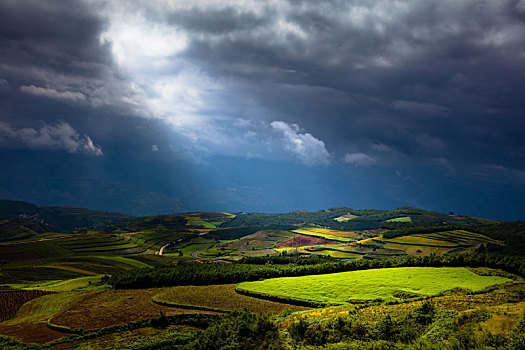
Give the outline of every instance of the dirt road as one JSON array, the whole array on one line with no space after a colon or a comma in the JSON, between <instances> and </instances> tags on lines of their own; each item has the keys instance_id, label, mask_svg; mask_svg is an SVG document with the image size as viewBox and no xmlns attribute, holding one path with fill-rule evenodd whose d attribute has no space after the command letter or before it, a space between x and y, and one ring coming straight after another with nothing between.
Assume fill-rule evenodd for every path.
<instances>
[{"instance_id":1,"label":"dirt road","mask_svg":"<svg viewBox=\"0 0 525 350\"><path fill-rule=\"evenodd\" d=\"M163 254L164 249L171 244L169 243L161 247L158 253L159 256L162 256Z\"/></svg>"}]
</instances>

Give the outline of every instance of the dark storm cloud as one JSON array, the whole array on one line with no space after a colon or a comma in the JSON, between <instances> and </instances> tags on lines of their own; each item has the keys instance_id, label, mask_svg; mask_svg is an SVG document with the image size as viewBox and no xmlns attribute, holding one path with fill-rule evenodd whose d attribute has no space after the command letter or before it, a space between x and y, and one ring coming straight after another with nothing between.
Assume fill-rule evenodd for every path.
<instances>
[{"instance_id":1,"label":"dark storm cloud","mask_svg":"<svg viewBox=\"0 0 525 350\"><path fill-rule=\"evenodd\" d=\"M220 211L226 197L236 201L236 210L268 193L263 210L283 210L269 204L281 199L281 207L291 210L305 201L302 196L308 187L310 204L322 199L323 206L353 198L361 207L430 204L438 197L445 209L450 196L461 193L475 201L502 190L496 199L513 198L512 204L524 199L525 143L525 1L509 0L496 1L408 1L249 1L237 2L203 1L7 1L0 2L0 152L11 160L38 151L58 164L78 158L80 168L105 168L103 175L91 176L108 188L121 181L136 187L127 194L134 198L152 192L184 199L197 211L208 196ZM296 179L292 173L303 173L294 190L281 178ZM199 176L179 174L184 167L192 167ZM17 187L16 198L24 199L25 185ZM282 176L284 160L295 170ZM74 179L78 174L65 169L62 177ZM66 198L74 198L77 190L68 189ZM202 200L190 202L196 193L202 193ZM139 176L132 174L146 168L150 170Z\"/></svg>"},{"instance_id":2,"label":"dark storm cloud","mask_svg":"<svg viewBox=\"0 0 525 350\"><path fill-rule=\"evenodd\" d=\"M271 13L265 12L265 16L258 16L252 13L247 13L240 11L232 4L224 8L212 10L198 9L191 9L170 13L167 17L168 22L184 28L192 32L215 35L226 34L236 31L251 30L264 25L271 21Z\"/></svg>"},{"instance_id":3,"label":"dark storm cloud","mask_svg":"<svg viewBox=\"0 0 525 350\"><path fill-rule=\"evenodd\" d=\"M8 83L9 89L2 89L9 94L28 94L40 98L83 104L89 107L111 106L125 110L127 105L122 100L122 96L130 95L122 83L122 78L115 68L109 47L101 44L99 40L100 32L104 29L105 23L98 15L95 8L89 7L84 2L74 1L2 1L0 5L0 77ZM5 115L0 117L14 119Z\"/></svg>"},{"instance_id":4,"label":"dark storm cloud","mask_svg":"<svg viewBox=\"0 0 525 350\"><path fill-rule=\"evenodd\" d=\"M381 142L410 156L443 156L459 162L482 162L496 157L507 164L525 166L517 153L524 145L520 132L524 129L525 105L522 98L525 94L525 4L517 1L484 2L480 1L407 1L403 2L383 1L375 2L363 1L335 2L281 2L251 11L249 6L240 10L228 8L208 12L216 20L208 27L201 10L187 10L179 21L174 14L170 21L190 32L191 43L186 53L187 60L196 62L212 76L232 79L240 96L251 96L273 112L266 115L269 121L277 117L312 130L334 150L369 147L373 142ZM258 16L259 20L252 20L253 26L239 26L237 20L243 16ZM469 151L469 145L475 146L475 151Z\"/></svg>"},{"instance_id":5,"label":"dark storm cloud","mask_svg":"<svg viewBox=\"0 0 525 350\"><path fill-rule=\"evenodd\" d=\"M455 162L492 163L495 157L505 165L525 166L519 156L525 145L520 134L524 127L525 63L525 6L523 2L507 0L495 3L479 1L409 1L249 2L225 5L205 2L163 4L129 3L9 1L1 3L0 16L2 89L60 102L95 107L106 106L138 114L164 91L155 85L154 79L184 71L190 66L220 83L220 98L207 96L200 109L209 115L229 113L229 118L240 118L296 124L322 141L336 158L361 153L382 162L373 145L382 144L407 157L445 158ZM143 69L155 52L142 52L134 56L123 50L115 38L101 36L124 21L143 15L143 28L155 28L151 35L161 34L172 28L178 32L181 47L151 66L166 67L159 71L147 71L149 85L139 94L127 84L136 79L132 70L122 75L115 57L129 59L129 67ZM170 40L161 41L152 50L170 46ZM165 114L180 107L167 104L162 109ZM155 38L146 36L140 39L154 42ZM134 50L126 40L124 49ZM130 24L118 33L124 36ZM136 42L137 48L151 43ZM179 105L191 105L186 98ZM209 134L217 138L216 129ZM139 108L132 102L143 102Z\"/></svg>"}]
</instances>

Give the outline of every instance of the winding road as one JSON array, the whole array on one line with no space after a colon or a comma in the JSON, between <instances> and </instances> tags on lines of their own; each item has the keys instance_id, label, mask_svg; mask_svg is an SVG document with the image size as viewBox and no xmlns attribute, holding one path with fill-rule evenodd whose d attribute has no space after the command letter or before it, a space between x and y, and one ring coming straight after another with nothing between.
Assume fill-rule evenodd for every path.
<instances>
[{"instance_id":1,"label":"winding road","mask_svg":"<svg viewBox=\"0 0 525 350\"><path fill-rule=\"evenodd\" d=\"M159 256L162 256L163 254L164 249L172 243L168 243L161 247L158 253Z\"/></svg>"},{"instance_id":2,"label":"winding road","mask_svg":"<svg viewBox=\"0 0 525 350\"><path fill-rule=\"evenodd\" d=\"M202 250L212 247L210 246L205 246L207 247L203 247L197 250L192 253L192 256L196 258L201 258L198 255ZM205 257L204 259L206 259Z\"/></svg>"}]
</instances>

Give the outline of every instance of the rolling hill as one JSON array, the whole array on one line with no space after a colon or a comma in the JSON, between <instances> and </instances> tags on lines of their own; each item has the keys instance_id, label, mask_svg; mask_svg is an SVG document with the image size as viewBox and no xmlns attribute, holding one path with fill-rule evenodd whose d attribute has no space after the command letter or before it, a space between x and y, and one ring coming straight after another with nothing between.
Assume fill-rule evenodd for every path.
<instances>
[{"instance_id":1,"label":"rolling hill","mask_svg":"<svg viewBox=\"0 0 525 350\"><path fill-rule=\"evenodd\" d=\"M72 207L40 207L30 203L18 201L0 200L0 219L22 219L47 225L50 231L65 232L73 232L76 228L87 227L103 227L132 219L132 216L125 214L104 212L82 208Z\"/></svg>"}]
</instances>

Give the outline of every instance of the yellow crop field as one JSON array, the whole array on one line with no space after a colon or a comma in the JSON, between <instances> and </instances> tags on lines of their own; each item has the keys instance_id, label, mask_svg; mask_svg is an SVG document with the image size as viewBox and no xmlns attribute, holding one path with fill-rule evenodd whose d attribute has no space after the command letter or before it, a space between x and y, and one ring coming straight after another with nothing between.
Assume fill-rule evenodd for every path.
<instances>
[{"instance_id":1,"label":"yellow crop field","mask_svg":"<svg viewBox=\"0 0 525 350\"><path fill-rule=\"evenodd\" d=\"M345 242L351 242L355 241L355 239L351 237L356 235L352 232L333 231L322 229L310 229L312 228L305 229L301 229L293 230L292 232L300 234L312 236L333 240Z\"/></svg>"},{"instance_id":2,"label":"yellow crop field","mask_svg":"<svg viewBox=\"0 0 525 350\"><path fill-rule=\"evenodd\" d=\"M457 244L449 241L445 241L431 238L427 238L421 235L419 236L404 236L398 237L391 239L381 238L381 241L388 243L410 244L415 245L431 245L445 247L453 247L457 246Z\"/></svg>"}]
</instances>

